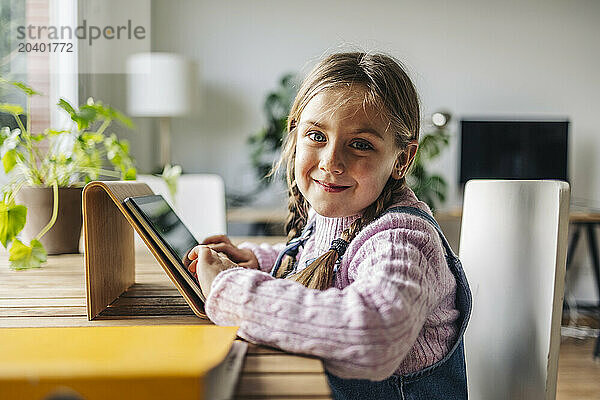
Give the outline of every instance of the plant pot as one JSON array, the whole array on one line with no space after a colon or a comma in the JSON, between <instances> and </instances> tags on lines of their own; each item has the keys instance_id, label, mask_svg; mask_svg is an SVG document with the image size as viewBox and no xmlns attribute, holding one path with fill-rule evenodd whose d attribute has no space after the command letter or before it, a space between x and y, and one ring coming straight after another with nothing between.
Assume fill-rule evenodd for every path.
<instances>
[{"instance_id":1,"label":"plant pot","mask_svg":"<svg viewBox=\"0 0 600 400\"><path fill-rule=\"evenodd\" d=\"M49 255L72 253L79 253L79 246L82 224L82 188L58 188L58 215L55 224L40 240ZM22 232L23 238L28 244L47 224L51 220L53 205L53 189L40 187L23 187L16 196L16 202L27 207L27 217L26 224Z\"/></svg>"}]
</instances>

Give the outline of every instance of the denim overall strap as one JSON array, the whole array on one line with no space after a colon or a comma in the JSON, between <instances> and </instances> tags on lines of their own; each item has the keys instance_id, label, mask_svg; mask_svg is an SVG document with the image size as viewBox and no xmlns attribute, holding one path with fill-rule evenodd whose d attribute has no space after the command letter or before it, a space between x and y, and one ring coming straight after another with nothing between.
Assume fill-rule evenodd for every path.
<instances>
[{"instance_id":1,"label":"denim overall strap","mask_svg":"<svg viewBox=\"0 0 600 400\"><path fill-rule=\"evenodd\" d=\"M373 381L357 379L343 379L326 372L334 400L363 399L387 399L420 400L442 399L461 400L467 399L466 370L464 352L463 335L471 312L472 302L471 293L459 259L454 253L435 219L424 211L413 207L400 206L388 209L384 214L391 212L407 213L424 219L436 229L446 251L446 263L455 277L457 285L456 294L456 308L461 312L457 322L460 328L457 334L457 340L446 356L441 360L428 367L410 374L400 376L394 375L382 381Z\"/></svg>"},{"instance_id":2,"label":"denim overall strap","mask_svg":"<svg viewBox=\"0 0 600 400\"><path fill-rule=\"evenodd\" d=\"M305 243L314 231L315 221L314 218L303 230L300 236L291 240L286 246L279 254L271 271L271 276L276 277L277 272L281 265L282 260L285 255L289 255L294 257L298 254L299 247L304 246Z\"/></svg>"}]
</instances>

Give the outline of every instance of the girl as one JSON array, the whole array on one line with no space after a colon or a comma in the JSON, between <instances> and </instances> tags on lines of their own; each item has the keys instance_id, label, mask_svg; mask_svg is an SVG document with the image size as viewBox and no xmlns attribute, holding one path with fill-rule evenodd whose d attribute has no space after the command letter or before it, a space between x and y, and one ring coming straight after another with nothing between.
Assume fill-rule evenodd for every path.
<instances>
[{"instance_id":1,"label":"girl","mask_svg":"<svg viewBox=\"0 0 600 400\"><path fill-rule=\"evenodd\" d=\"M320 62L302 83L288 118L288 133L278 167L286 165L289 194L288 244L276 246L244 244L236 248L225 235L210 237L190 252L190 270L196 273L206 299L205 312L218 325L240 325L238 335L252 342L278 347L286 351L313 355L322 358L335 399L465 399L467 395L462 337L471 307L470 293L460 264L444 238L427 205L419 201L405 183L405 175L417 152L420 117L418 97L412 82L397 61L386 55L357 53L332 54Z\"/></svg>"}]
</instances>

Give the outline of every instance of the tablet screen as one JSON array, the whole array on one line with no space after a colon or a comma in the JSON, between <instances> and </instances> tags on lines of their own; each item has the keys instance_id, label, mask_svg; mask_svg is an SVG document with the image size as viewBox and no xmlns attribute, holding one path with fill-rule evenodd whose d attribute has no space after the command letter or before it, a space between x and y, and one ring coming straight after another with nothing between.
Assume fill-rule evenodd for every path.
<instances>
[{"instance_id":1,"label":"tablet screen","mask_svg":"<svg viewBox=\"0 0 600 400\"><path fill-rule=\"evenodd\" d=\"M142 213L145 218L156 232L170 248L178 260L183 260L189 250L199 244L195 238L167 203L161 195L152 195L150 196L144 196L128 198L126 201L131 201Z\"/></svg>"}]
</instances>

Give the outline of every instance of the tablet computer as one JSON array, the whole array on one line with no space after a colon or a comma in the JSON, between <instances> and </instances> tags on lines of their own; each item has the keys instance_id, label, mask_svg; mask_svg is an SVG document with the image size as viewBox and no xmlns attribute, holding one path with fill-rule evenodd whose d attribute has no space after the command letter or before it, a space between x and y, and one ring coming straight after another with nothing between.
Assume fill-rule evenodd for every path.
<instances>
[{"instance_id":1,"label":"tablet computer","mask_svg":"<svg viewBox=\"0 0 600 400\"><path fill-rule=\"evenodd\" d=\"M192 234L166 201L161 195L147 195L149 196L129 197L124 200L124 204L128 210L147 236L170 263L170 271L178 284L185 286L186 292L192 292L203 304L205 298L195 277L185 266L183 260L187 255L188 251L199 244Z\"/></svg>"}]
</instances>

